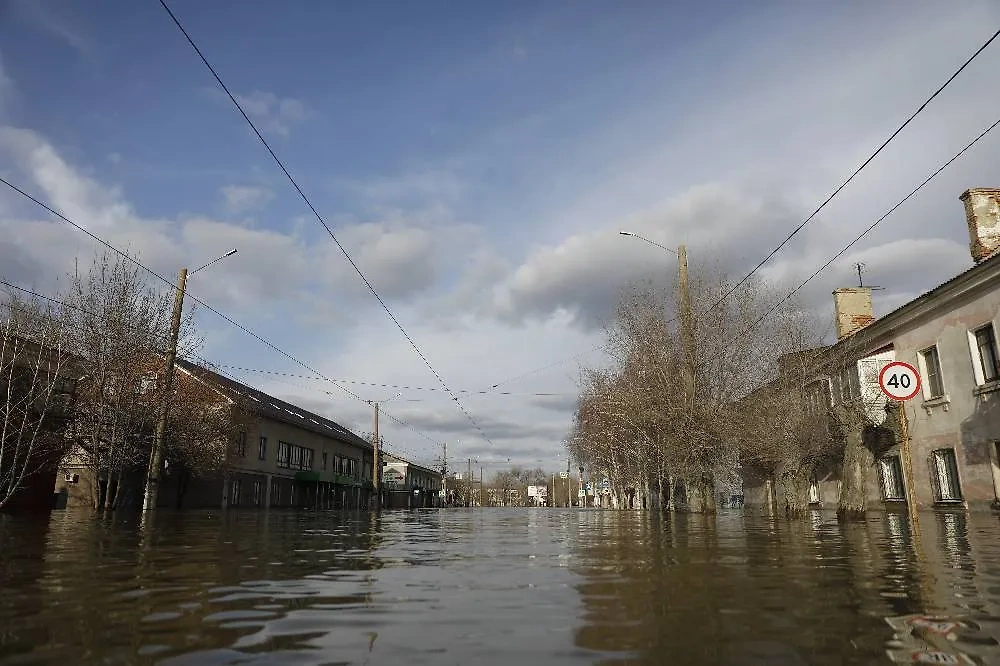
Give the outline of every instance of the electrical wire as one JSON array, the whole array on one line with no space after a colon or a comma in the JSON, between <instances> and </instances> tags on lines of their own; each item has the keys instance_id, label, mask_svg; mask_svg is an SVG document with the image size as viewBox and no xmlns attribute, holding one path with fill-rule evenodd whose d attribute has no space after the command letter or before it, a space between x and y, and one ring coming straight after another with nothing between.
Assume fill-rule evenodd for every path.
<instances>
[{"instance_id":1,"label":"electrical wire","mask_svg":"<svg viewBox=\"0 0 1000 666\"><path fill-rule=\"evenodd\" d=\"M866 159L802 222L794 229L743 278L729 289L723 296L710 307L708 311L713 310L748 280L771 258L808 224L866 167L942 92L1000 35L999 29L983 44L939 87Z\"/></svg>"},{"instance_id":2,"label":"electrical wire","mask_svg":"<svg viewBox=\"0 0 1000 666\"><path fill-rule=\"evenodd\" d=\"M541 392L531 392L519 393L506 391L480 390L464 390L456 389L455 393L473 395L503 395L523 397L558 397L576 395L575 393ZM430 387L370 382L338 378L332 381L342 383L360 385L382 388L418 391L439 392L444 390L438 387ZM221 367L226 367L233 370L252 373L325 381L323 378L284 372L231 365L221 364Z\"/></svg>"},{"instance_id":3,"label":"electrical wire","mask_svg":"<svg viewBox=\"0 0 1000 666\"><path fill-rule=\"evenodd\" d=\"M807 225L865 168L942 92L1000 35L1000 30L997 30L942 84L865 160L802 222L794 229L743 278L729 289L706 310L704 314L715 309L756 273L770 259ZM494 384L494 388L563 364L588 352L606 345L602 344L529 371ZM678 317L673 317L665 323L677 321Z\"/></svg>"},{"instance_id":4,"label":"electrical wire","mask_svg":"<svg viewBox=\"0 0 1000 666\"><path fill-rule=\"evenodd\" d=\"M179 20L164 0L158 1L203 63L226 94L303 201L333 241L393 322L419 357L470 422L488 443L492 445L492 441L479 424L462 404L442 376L435 368L368 279L346 249L337 238L333 231L305 193L284 163L273 150L244 109Z\"/></svg>"}]
</instances>

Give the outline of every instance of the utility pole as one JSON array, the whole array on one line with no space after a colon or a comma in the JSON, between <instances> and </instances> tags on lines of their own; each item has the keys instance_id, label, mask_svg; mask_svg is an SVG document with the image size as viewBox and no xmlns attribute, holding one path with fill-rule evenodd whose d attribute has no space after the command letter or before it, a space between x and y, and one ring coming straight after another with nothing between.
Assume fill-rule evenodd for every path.
<instances>
[{"instance_id":1,"label":"utility pole","mask_svg":"<svg viewBox=\"0 0 1000 666\"><path fill-rule=\"evenodd\" d=\"M442 488L444 492L444 499L446 503L448 498L447 489L447 476L448 472L447 461L447 443L443 442L442 471Z\"/></svg>"},{"instance_id":2,"label":"utility pole","mask_svg":"<svg viewBox=\"0 0 1000 666\"><path fill-rule=\"evenodd\" d=\"M381 509L380 482L381 472L380 449L379 422L379 403L373 401L374 413L373 472L374 501L376 511Z\"/></svg>"},{"instance_id":3,"label":"utility pole","mask_svg":"<svg viewBox=\"0 0 1000 666\"><path fill-rule=\"evenodd\" d=\"M679 278L680 300L682 331L682 340L684 348L684 366L685 398L689 402L693 399L694 385L694 339L692 305L689 288L687 255L685 245L679 245L677 251L679 270Z\"/></svg>"},{"instance_id":4,"label":"utility pole","mask_svg":"<svg viewBox=\"0 0 1000 666\"><path fill-rule=\"evenodd\" d=\"M571 472L571 461L569 457L567 459L567 508L572 508L572 495Z\"/></svg>"},{"instance_id":5,"label":"utility pole","mask_svg":"<svg viewBox=\"0 0 1000 666\"><path fill-rule=\"evenodd\" d=\"M143 513L154 510L157 503L160 478L163 463L164 443L171 396L179 333L182 317L184 296L188 277L223 259L236 254L238 250L234 249L218 257L189 273L187 268L182 268L179 273L173 307L167 352L164 361L164 394L158 417L147 473L143 502Z\"/></svg>"},{"instance_id":6,"label":"utility pole","mask_svg":"<svg viewBox=\"0 0 1000 666\"><path fill-rule=\"evenodd\" d=\"M472 507L472 485L473 481L472 474L472 461L471 456L468 460L467 479L467 486L466 503L468 507Z\"/></svg>"},{"instance_id":7,"label":"utility pole","mask_svg":"<svg viewBox=\"0 0 1000 666\"><path fill-rule=\"evenodd\" d=\"M480 486L479 503L480 507L484 506L485 490L483 465L480 468Z\"/></svg>"},{"instance_id":8,"label":"utility pole","mask_svg":"<svg viewBox=\"0 0 1000 666\"><path fill-rule=\"evenodd\" d=\"M181 323L184 297L188 272L187 268L182 268L179 274L173 307L168 346L165 361L162 405L160 407L148 469L143 505L143 513L156 508L163 457L164 440L169 410L179 333Z\"/></svg>"}]
</instances>

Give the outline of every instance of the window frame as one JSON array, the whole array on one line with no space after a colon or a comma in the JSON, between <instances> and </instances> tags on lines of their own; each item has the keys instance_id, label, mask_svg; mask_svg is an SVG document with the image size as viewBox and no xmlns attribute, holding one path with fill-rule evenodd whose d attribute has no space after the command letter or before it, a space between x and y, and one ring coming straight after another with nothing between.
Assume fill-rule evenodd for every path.
<instances>
[{"instance_id":1,"label":"window frame","mask_svg":"<svg viewBox=\"0 0 1000 666\"><path fill-rule=\"evenodd\" d=\"M267 446L268 438L263 435L259 437L258 456L258 460L265 461L267 458Z\"/></svg>"},{"instance_id":2,"label":"window frame","mask_svg":"<svg viewBox=\"0 0 1000 666\"><path fill-rule=\"evenodd\" d=\"M922 382L923 393L925 400L932 400L942 398L946 395L946 388L944 384L943 370L939 346L936 342L935 344L918 351L919 369L922 375L926 380ZM933 355L935 373L931 371L931 355ZM937 381L937 387L934 386L934 380L935 376ZM935 388L940 389L935 392Z\"/></svg>"},{"instance_id":3,"label":"window frame","mask_svg":"<svg viewBox=\"0 0 1000 666\"><path fill-rule=\"evenodd\" d=\"M973 356L973 362L976 384L980 386L1000 381L1000 349L997 343L996 328L991 321L969 330L970 350ZM993 377L988 376L986 360L983 355L983 347L987 346L993 358ZM988 330L989 338L984 346L980 339L980 335Z\"/></svg>"}]
</instances>

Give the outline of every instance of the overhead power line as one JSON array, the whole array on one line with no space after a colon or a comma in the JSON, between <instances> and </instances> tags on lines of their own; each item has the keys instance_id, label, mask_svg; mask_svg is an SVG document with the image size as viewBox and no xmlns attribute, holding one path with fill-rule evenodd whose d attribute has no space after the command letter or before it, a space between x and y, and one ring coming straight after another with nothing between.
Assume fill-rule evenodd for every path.
<instances>
[{"instance_id":1,"label":"overhead power line","mask_svg":"<svg viewBox=\"0 0 1000 666\"><path fill-rule=\"evenodd\" d=\"M935 178L983 139L993 130L1000 125L1000 118L984 130L956 154L942 164L925 179L885 213L877 219L783 298L775 304L752 323L748 329L743 332L741 336L749 335L755 328L804 287L866 236L882 222L908 201Z\"/></svg>"},{"instance_id":2,"label":"overhead power line","mask_svg":"<svg viewBox=\"0 0 1000 666\"><path fill-rule=\"evenodd\" d=\"M981 46L938 88L878 147L876 151L857 167L848 178L835 189L816 209L770 252L742 279L728 290L706 310L706 313L716 308L749 279L771 258L808 224L872 161L938 96L950 84L1000 35L1000 30L998 30ZM492 389L500 386L566 363L589 352L606 346L602 343L579 353L564 357L555 361L493 384ZM664 323L668 324L678 320L676 316Z\"/></svg>"},{"instance_id":3,"label":"overhead power line","mask_svg":"<svg viewBox=\"0 0 1000 666\"><path fill-rule=\"evenodd\" d=\"M744 277L727 291L707 311L713 310L748 280L770 259L809 223L865 168L942 92L1000 35L1000 30L998 30L981 46L938 88L866 159L802 222L795 228Z\"/></svg>"},{"instance_id":4,"label":"overhead power line","mask_svg":"<svg viewBox=\"0 0 1000 666\"><path fill-rule=\"evenodd\" d=\"M77 223L65 215L0 176L0 182L7 186L12 190L41 207L54 216L87 235L94 240L163 282L173 290L177 288L173 282L150 268L140 261ZM219 316L229 323L305 369L314 375L332 384L351 397L367 404L369 401L333 380L300 359L285 351L253 331L212 306L202 299L186 290L187 297ZM5 280L5 285L53 302L62 303L57 300L18 286ZM399 422L412 428L400 420ZM395 418L387 415L391 419Z\"/></svg>"},{"instance_id":5,"label":"overhead power line","mask_svg":"<svg viewBox=\"0 0 1000 666\"><path fill-rule=\"evenodd\" d=\"M571 395L576 395L575 393L555 392L519 392L484 390L468 390L456 389L455 393L471 395L503 395L525 397L555 397ZM434 392L440 392L444 390L439 387L430 387L371 382L338 378L332 381L339 383L361 385L382 388ZM256 374L291 377L312 380L318 380L327 381L323 378L284 372L231 365L221 363L221 366L234 370Z\"/></svg>"},{"instance_id":6,"label":"overhead power line","mask_svg":"<svg viewBox=\"0 0 1000 666\"><path fill-rule=\"evenodd\" d=\"M0 284L10 293L14 290L42 299L51 303L87 314L91 316L100 318L102 315L81 306L64 301L18 285L0 275ZM193 352L189 352L185 355L200 363L206 368L223 376L238 384L248 386L247 382L227 373L221 366ZM382 410L382 415L412 430L437 445L439 442L400 419ZM412 456L423 455L398 446L398 449ZM6 307L27 311L27 308L8 303ZM350 396L368 405L367 400L355 394ZM156 336L163 342L167 342L169 335ZM333 392L323 391L326 395L334 396ZM259 387L250 386L250 388L260 391ZM415 458L413 462L419 462Z\"/></svg>"},{"instance_id":7,"label":"overhead power line","mask_svg":"<svg viewBox=\"0 0 1000 666\"><path fill-rule=\"evenodd\" d=\"M226 94L303 201L339 249L369 290L424 364L431 372L458 407L487 442L493 443L479 424L462 404L442 376L435 368L368 279L346 249L337 238L333 231L287 168L268 143L244 109L179 20L164 0L159 0L161 5L203 63Z\"/></svg>"}]
</instances>

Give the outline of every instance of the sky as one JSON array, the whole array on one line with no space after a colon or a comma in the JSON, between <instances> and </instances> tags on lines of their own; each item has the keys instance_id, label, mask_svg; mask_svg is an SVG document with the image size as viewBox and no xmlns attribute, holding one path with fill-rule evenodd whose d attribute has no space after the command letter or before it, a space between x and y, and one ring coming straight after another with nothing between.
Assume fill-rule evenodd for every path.
<instances>
[{"instance_id":1,"label":"sky","mask_svg":"<svg viewBox=\"0 0 1000 666\"><path fill-rule=\"evenodd\" d=\"M171 1L170 6L421 352L459 398L460 410L383 309L156 1L0 0L0 174L108 242L134 253L163 276L195 268L235 247L238 253L191 277L187 290L291 356L357 394L357 398L202 307L195 316L205 343L199 354L240 380L363 432L372 430L373 410L364 400L385 400L380 426L390 449L425 465L440 457L445 442L453 466L473 458L488 471L512 463L561 470L582 368L607 362L599 345L622 288L637 280L669 280L677 267L673 255L617 232L629 230L669 246L686 244L691 266L721 265L733 275L746 273L808 215L1000 26L1000 5L986 0L959 3L629 2L611 5L597 1L364 3ZM778 288L802 281L1000 115L1000 43L994 43L759 273ZM864 262L868 282L876 284L875 315L884 314L972 265L960 193L970 187L1000 187L1000 136L989 136L802 290L801 300L832 323L832 289L856 285L855 263ZM95 241L4 188L0 193L0 278L53 295L61 276L94 256Z\"/></svg>"}]
</instances>

